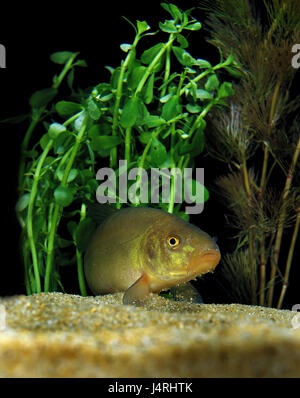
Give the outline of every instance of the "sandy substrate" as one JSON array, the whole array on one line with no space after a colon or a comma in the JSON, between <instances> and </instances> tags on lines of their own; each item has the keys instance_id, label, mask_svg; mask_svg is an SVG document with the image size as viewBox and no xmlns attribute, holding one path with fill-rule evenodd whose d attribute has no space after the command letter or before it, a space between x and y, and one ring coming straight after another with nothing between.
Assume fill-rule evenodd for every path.
<instances>
[{"instance_id":1,"label":"sandy substrate","mask_svg":"<svg viewBox=\"0 0 300 398\"><path fill-rule=\"evenodd\" d=\"M6 314L5 327L0 330L0 377L300 377L300 328L294 327L292 320L295 316L296 312L243 305L193 304L174 302L152 294L149 300L139 307L122 304L122 294L93 297L84 297L59 293L47 293L30 296L16 296L0 299Z\"/></svg>"}]
</instances>

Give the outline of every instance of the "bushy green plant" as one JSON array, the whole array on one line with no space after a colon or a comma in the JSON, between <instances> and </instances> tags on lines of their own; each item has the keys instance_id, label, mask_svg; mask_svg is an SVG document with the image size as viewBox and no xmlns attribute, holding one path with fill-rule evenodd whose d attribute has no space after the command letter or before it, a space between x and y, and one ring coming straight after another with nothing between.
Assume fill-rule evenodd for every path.
<instances>
[{"instance_id":1,"label":"bushy green plant","mask_svg":"<svg viewBox=\"0 0 300 398\"><path fill-rule=\"evenodd\" d=\"M217 75L218 70L223 69L235 74L236 67L231 55L214 66L204 59L195 58L187 49L189 45L186 33L197 32L202 24L191 16L191 11L182 12L175 5L162 3L162 7L169 13L169 19L159 23L159 30L152 33L146 21L137 21L133 28L136 36L131 44L124 43L120 46L126 55L118 68L107 68L111 74L110 79L97 85L88 93L82 91L75 93L72 88L75 67L87 65L82 60L77 60L78 53L61 52L50 55L52 61L63 66L62 72L54 78L52 87L34 93L31 97L31 122L23 142L19 179L20 198L17 204L18 217L23 228L22 237L26 289L28 294L44 291L63 289L60 274L60 267L76 264L81 295L86 295L86 291L82 267L84 251L90 234L94 227L93 221L87 216L86 203L95 200L95 194L98 184L95 178L97 166L105 164L118 172L118 159L126 159L129 170L135 167L147 169L152 167L181 169L193 166L195 157L203 151L204 145L205 116L214 107L223 107L225 98L234 93L230 82L221 83ZM174 202L174 179L172 176L169 203L158 203L159 207L182 216L187 217ZM58 87L65 76L72 93L68 99L57 100ZM38 124L42 135L40 140L33 144L32 133ZM148 48L142 43L145 37L161 38ZM117 196L116 205L119 209L122 205ZM205 190L205 200L209 196ZM134 205L142 205L138 200Z\"/></svg>"}]
</instances>

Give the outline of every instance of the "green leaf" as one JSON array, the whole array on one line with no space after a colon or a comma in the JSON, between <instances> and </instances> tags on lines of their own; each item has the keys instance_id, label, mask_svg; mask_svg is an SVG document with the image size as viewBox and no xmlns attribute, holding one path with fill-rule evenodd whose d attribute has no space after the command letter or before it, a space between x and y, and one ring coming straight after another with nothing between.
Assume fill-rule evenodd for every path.
<instances>
[{"instance_id":1,"label":"green leaf","mask_svg":"<svg viewBox=\"0 0 300 398\"><path fill-rule=\"evenodd\" d=\"M67 82L68 86L72 91L74 79L74 69L72 68L69 72L67 76Z\"/></svg>"},{"instance_id":2,"label":"green leaf","mask_svg":"<svg viewBox=\"0 0 300 398\"><path fill-rule=\"evenodd\" d=\"M74 198L72 189L63 185L59 185L56 189L55 188L54 195L56 203L63 207L65 207L71 204Z\"/></svg>"},{"instance_id":3,"label":"green leaf","mask_svg":"<svg viewBox=\"0 0 300 398\"><path fill-rule=\"evenodd\" d=\"M88 67L88 66L85 60L80 60L76 61L73 65L74 66L84 67Z\"/></svg>"},{"instance_id":4,"label":"green leaf","mask_svg":"<svg viewBox=\"0 0 300 398\"><path fill-rule=\"evenodd\" d=\"M56 123L52 123L49 127L48 132L50 138L54 139L61 133L66 131L66 127L60 124L55 122Z\"/></svg>"},{"instance_id":5,"label":"green leaf","mask_svg":"<svg viewBox=\"0 0 300 398\"><path fill-rule=\"evenodd\" d=\"M206 83L205 84L205 88L207 91L211 91L216 90L219 86L219 81L216 75L217 74L214 74L209 76Z\"/></svg>"},{"instance_id":6,"label":"green leaf","mask_svg":"<svg viewBox=\"0 0 300 398\"><path fill-rule=\"evenodd\" d=\"M101 96L102 97L97 97L98 101L105 102L106 102L112 99L113 98L113 94L111 93L109 93L109 94Z\"/></svg>"},{"instance_id":7,"label":"green leaf","mask_svg":"<svg viewBox=\"0 0 300 398\"><path fill-rule=\"evenodd\" d=\"M144 75L147 68L145 66L139 65L140 66L136 66L129 75L128 80L128 87L129 87L133 90L135 90L138 85L140 81Z\"/></svg>"},{"instance_id":8,"label":"green leaf","mask_svg":"<svg viewBox=\"0 0 300 398\"><path fill-rule=\"evenodd\" d=\"M165 120L156 115L149 115L144 119L144 123L146 126L150 128L157 127L162 126L160 125L165 124Z\"/></svg>"},{"instance_id":9,"label":"green leaf","mask_svg":"<svg viewBox=\"0 0 300 398\"><path fill-rule=\"evenodd\" d=\"M180 113L181 113L181 106L179 101L179 97L178 95L174 95L163 105L161 117L165 120L168 121L171 119L172 119Z\"/></svg>"},{"instance_id":10,"label":"green leaf","mask_svg":"<svg viewBox=\"0 0 300 398\"><path fill-rule=\"evenodd\" d=\"M142 100L139 100L139 111L138 116L136 122L137 125L144 125L144 121L147 120L148 116L150 115L147 108Z\"/></svg>"},{"instance_id":11,"label":"green leaf","mask_svg":"<svg viewBox=\"0 0 300 398\"><path fill-rule=\"evenodd\" d=\"M225 66L224 69L229 72L230 75L234 77L241 78L243 75L243 73L236 68L231 67L227 66Z\"/></svg>"},{"instance_id":12,"label":"green leaf","mask_svg":"<svg viewBox=\"0 0 300 398\"><path fill-rule=\"evenodd\" d=\"M30 193L26 193L21 196L17 202L16 207L16 211L19 212L23 211L28 205L29 203L30 197Z\"/></svg>"},{"instance_id":13,"label":"green leaf","mask_svg":"<svg viewBox=\"0 0 300 398\"><path fill-rule=\"evenodd\" d=\"M175 24L175 21L171 20L168 20L164 22L166 23L159 22L159 26L161 30L167 33L177 33L177 28Z\"/></svg>"},{"instance_id":14,"label":"green leaf","mask_svg":"<svg viewBox=\"0 0 300 398\"><path fill-rule=\"evenodd\" d=\"M64 64L72 57L76 54L76 55L80 53L68 52L70 51L63 51L61 52L56 52L52 54L51 54L50 58L52 62L59 64Z\"/></svg>"},{"instance_id":15,"label":"green leaf","mask_svg":"<svg viewBox=\"0 0 300 398\"><path fill-rule=\"evenodd\" d=\"M162 103L166 103L173 95L173 93L169 93L160 98L160 102Z\"/></svg>"},{"instance_id":16,"label":"green leaf","mask_svg":"<svg viewBox=\"0 0 300 398\"><path fill-rule=\"evenodd\" d=\"M32 108L40 108L47 105L56 95L57 93L57 89L50 87L52 88L48 88L37 91L31 96L29 102Z\"/></svg>"},{"instance_id":17,"label":"green leaf","mask_svg":"<svg viewBox=\"0 0 300 398\"><path fill-rule=\"evenodd\" d=\"M24 154L26 158L37 158L39 154L38 151L31 149L33 150L24 151Z\"/></svg>"},{"instance_id":18,"label":"green leaf","mask_svg":"<svg viewBox=\"0 0 300 398\"><path fill-rule=\"evenodd\" d=\"M71 169L68 175L67 179L67 183L71 182L72 181L76 178L78 174L78 170L76 169ZM58 170L57 170L56 174L60 182L61 181L62 181L65 171L65 170L60 169Z\"/></svg>"},{"instance_id":19,"label":"green leaf","mask_svg":"<svg viewBox=\"0 0 300 398\"><path fill-rule=\"evenodd\" d=\"M142 144L146 145L152 137L152 134L149 132L143 132L138 136L139 140Z\"/></svg>"},{"instance_id":20,"label":"green leaf","mask_svg":"<svg viewBox=\"0 0 300 398\"><path fill-rule=\"evenodd\" d=\"M43 150L44 150L48 143L50 139L49 134L44 134L40 140L40 145Z\"/></svg>"},{"instance_id":21,"label":"green leaf","mask_svg":"<svg viewBox=\"0 0 300 398\"><path fill-rule=\"evenodd\" d=\"M137 19L137 24L138 34L140 35L146 31L150 29L150 27L147 23L146 21L138 21Z\"/></svg>"},{"instance_id":22,"label":"green leaf","mask_svg":"<svg viewBox=\"0 0 300 398\"><path fill-rule=\"evenodd\" d=\"M152 138L151 147L150 146L149 157L150 155L152 165L158 167L166 160L167 156L167 151L164 145L156 138Z\"/></svg>"},{"instance_id":23,"label":"green leaf","mask_svg":"<svg viewBox=\"0 0 300 398\"><path fill-rule=\"evenodd\" d=\"M68 141L69 142L70 142L69 140L67 141L68 137L70 139L71 137L69 133L67 132L61 132L54 140L53 147L54 153L58 154L60 155L65 153L67 149L66 146Z\"/></svg>"},{"instance_id":24,"label":"green leaf","mask_svg":"<svg viewBox=\"0 0 300 398\"><path fill-rule=\"evenodd\" d=\"M92 120L98 120L100 118L101 114L101 112L99 108L96 103L92 100L90 99L88 102L88 113Z\"/></svg>"},{"instance_id":25,"label":"green leaf","mask_svg":"<svg viewBox=\"0 0 300 398\"><path fill-rule=\"evenodd\" d=\"M151 102L153 98L153 94L154 82L155 75L153 72L148 79L147 84L146 82L145 88L143 94L143 98L145 103L147 104L151 103Z\"/></svg>"},{"instance_id":26,"label":"green leaf","mask_svg":"<svg viewBox=\"0 0 300 398\"><path fill-rule=\"evenodd\" d=\"M199 113L202 109L199 105L195 104L187 104L186 109L191 113Z\"/></svg>"},{"instance_id":27,"label":"green leaf","mask_svg":"<svg viewBox=\"0 0 300 398\"><path fill-rule=\"evenodd\" d=\"M127 43L122 44L120 46L121 50L125 52L126 54L132 47L132 45Z\"/></svg>"},{"instance_id":28,"label":"green leaf","mask_svg":"<svg viewBox=\"0 0 300 398\"><path fill-rule=\"evenodd\" d=\"M98 136L92 139L91 144L91 148L95 151L105 150L109 150L115 147L121 143L122 142L122 138L118 136L108 136L104 135L106 136Z\"/></svg>"},{"instance_id":29,"label":"green leaf","mask_svg":"<svg viewBox=\"0 0 300 398\"><path fill-rule=\"evenodd\" d=\"M202 26L203 25L199 22L195 22L195 23L190 24L184 27L185 29L190 30L197 31L195 30L200 30Z\"/></svg>"},{"instance_id":30,"label":"green leaf","mask_svg":"<svg viewBox=\"0 0 300 398\"><path fill-rule=\"evenodd\" d=\"M166 11L170 13L172 17L176 20L181 20L182 18L182 14L178 8L178 7L173 4L161 3L161 5Z\"/></svg>"},{"instance_id":31,"label":"green leaf","mask_svg":"<svg viewBox=\"0 0 300 398\"><path fill-rule=\"evenodd\" d=\"M118 67L114 69L111 76L110 80L111 88L116 89L117 89L119 79L120 75L121 68L119 67Z\"/></svg>"},{"instance_id":32,"label":"green leaf","mask_svg":"<svg viewBox=\"0 0 300 398\"><path fill-rule=\"evenodd\" d=\"M234 57L233 53L230 53L230 54L225 61L226 66L236 63L234 61Z\"/></svg>"},{"instance_id":33,"label":"green leaf","mask_svg":"<svg viewBox=\"0 0 300 398\"><path fill-rule=\"evenodd\" d=\"M181 34L177 34L176 37L176 39L180 45L180 47L184 49L188 47L189 44L186 38Z\"/></svg>"},{"instance_id":34,"label":"green leaf","mask_svg":"<svg viewBox=\"0 0 300 398\"><path fill-rule=\"evenodd\" d=\"M193 81L191 81L190 84L190 86L188 90L186 90L186 97L188 94L192 96L194 101L196 102L197 98L197 84Z\"/></svg>"},{"instance_id":35,"label":"green leaf","mask_svg":"<svg viewBox=\"0 0 300 398\"><path fill-rule=\"evenodd\" d=\"M135 123L138 117L139 113L139 98L136 96L134 96L128 100L125 105L122 112L120 120L120 123L122 127L127 128L132 127Z\"/></svg>"},{"instance_id":36,"label":"green leaf","mask_svg":"<svg viewBox=\"0 0 300 398\"><path fill-rule=\"evenodd\" d=\"M221 86L219 87L218 92L218 99L230 96L234 94L235 92L233 88L232 87L232 83L227 82L223 82Z\"/></svg>"},{"instance_id":37,"label":"green leaf","mask_svg":"<svg viewBox=\"0 0 300 398\"><path fill-rule=\"evenodd\" d=\"M101 135L101 131L100 126L99 124L95 124L93 125L89 128L87 133L89 138L92 139L93 139Z\"/></svg>"},{"instance_id":38,"label":"green leaf","mask_svg":"<svg viewBox=\"0 0 300 398\"><path fill-rule=\"evenodd\" d=\"M211 68L212 66L209 62L203 59L197 59L196 62L200 69L201 68Z\"/></svg>"},{"instance_id":39,"label":"green leaf","mask_svg":"<svg viewBox=\"0 0 300 398\"><path fill-rule=\"evenodd\" d=\"M193 137L191 142L186 141L182 144L183 143L179 143L179 148L178 152L180 156L187 154L187 153L194 157L198 155L203 151L204 147L204 129L206 124L204 121L202 124L195 133Z\"/></svg>"},{"instance_id":40,"label":"green leaf","mask_svg":"<svg viewBox=\"0 0 300 398\"><path fill-rule=\"evenodd\" d=\"M84 220L80 221L80 222L76 229L75 234L75 242L78 249L81 253L85 252L87 249L91 236L95 230L96 226L95 222L90 218L85 218Z\"/></svg>"},{"instance_id":41,"label":"green leaf","mask_svg":"<svg viewBox=\"0 0 300 398\"><path fill-rule=\"evenodd\" d=\"M213 99L213 98L212 94L205 90L201 89L196 89L196 98L201 99L199 100L209 99Z\"/></svg>"},{"instance_id":42,"label":"green leaf","mask_svg":"<svg viewBox=\"0 0 300 398\"><path fill-rule=\"evenodd\" d=\"M83 108L80 104L69 101L59 101L56 105L56 111L62 116L70 116L75 114L81 111Z\"/></svg>"},{"instance_id":43,"label":"green leaf","mask_svg":"<svg viewBox=\"0 0 300 398\"><path fill-rule=\"evenodd\" d=\"M150 48L144 51L141 56L141 62L145 64L150 64L155 57L162 48L163 48L164 44L162 43L157 43L157 44Z\"/></svg>"},{"instance_id":44,"label":"green leaf","mask_svg":"<svg viewBox=\"0 0 300 398\"><path fill-rule=\"evenodd\" d=\"M182 65L186 66L190 66L196 63L196 61L185 49L181 47L173 46L172 49L177 59Z\"/></svg>"}]
</instances>

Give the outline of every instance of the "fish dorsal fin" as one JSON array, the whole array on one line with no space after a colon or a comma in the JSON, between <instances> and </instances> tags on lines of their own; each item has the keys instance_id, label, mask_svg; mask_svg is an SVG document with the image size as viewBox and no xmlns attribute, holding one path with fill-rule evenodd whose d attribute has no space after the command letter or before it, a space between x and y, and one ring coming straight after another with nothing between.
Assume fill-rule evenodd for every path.
<instances>
[{"instance_id":1,"label":"fish dorsal fin","mask_svg":"<svg viewBox=\"0 0 300 398\"><path fill-rule=\"evenodd\" d=\"M107 204L93 203L89 203L87 204L88 216L98 225L102 224L107 218L114 214L118 212L118 210L114 208Z\"/></svg>"}]
</instances>

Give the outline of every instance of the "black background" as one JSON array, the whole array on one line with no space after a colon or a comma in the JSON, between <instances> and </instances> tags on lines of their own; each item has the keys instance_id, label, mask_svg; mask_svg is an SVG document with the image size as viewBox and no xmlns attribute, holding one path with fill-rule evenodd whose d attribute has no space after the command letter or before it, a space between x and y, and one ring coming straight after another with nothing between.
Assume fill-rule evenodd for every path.
<instances>
[{"instance_id":1,"label":"black background","mask_svg":"<svg viewBox=\"0 0 300 398\"><path fill-rule=\"evenodd\" d=\"M6 69L0 69L0 120L29 111L28 99L34 91L51 86L53 74L60 72L60 66L53 64L49 58L50 54L57 51L79 51L81 59L87 60L88 68L77 69L75 76L75 87L87 88L109 78L109 72L105 69L105 65L118 66L124 54L120 49L120 43L131 43L135 35L133 29L121 16L125 16L133 22L137 20L146 20L154 32L159 21L170 18L160 6L160 1L141 1L55 2L31 3L24 5L6 4L5 11L1 11L0 42L6 47L7 57ZM18 242L20 231L14 212L14 208L17 198L16 185L19 157L19 147L26 129L26 123L15 125L0 125L1 150L1 239L0 295L25 294ZM224 238L227 233L224 215L225 209L212 192L211 198L205 205L204 212L191 220L213 236L217 236L219 245L223 251L229 248ZM206 59L214 63L218 62L217 50L205 42L205 37L209 34L203 30L192 34L190 42L190 50L193 56ZM214 275L208 275L201 285L205 302L227 302L226 294L214 280ZM225 172L223 165L203 155L196 167L205 167L205 178L208 189L217 176ZM293 304L297 303L297 287L296 274L292 274L285 307L290 309ZM197 1L178 0L173 2L183 9L197 6ZM197 9L193 14L203 23L206 15Z\"/></svg>"}]
</instances>

